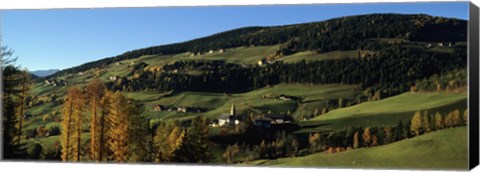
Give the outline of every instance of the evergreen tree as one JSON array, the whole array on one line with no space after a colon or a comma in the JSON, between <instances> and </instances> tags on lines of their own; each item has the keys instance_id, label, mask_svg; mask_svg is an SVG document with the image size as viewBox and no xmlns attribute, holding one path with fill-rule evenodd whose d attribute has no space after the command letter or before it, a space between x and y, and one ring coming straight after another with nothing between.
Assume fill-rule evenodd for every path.
<instances>
[{"instance_id":1,"label":"evergreen tree","mask_svg":"<svg viewBox=\"0 0 480 172\"><path fill-rule=\"evenodd\" d=\"M22 145L19 145L17 140L19 137L18 135L19 131L17 127L19 120L17 115L16 108L19 104L18 98L21 91L18 86L22 85L20 76L21 72L14 64L17 58L10 58L13 54L13 50L9 49L5 46L1 46L0 56L1 68L3 76L2 86L3 90L2 99L3 106L2 107L2 146L2 159L15 159L24 157L25 150Z\"/></svg>"},{"instance_id":2,"label":"evergreen tree","mask_svg":"<svg viewBox=\"0 0 480 172\"><path fill-rule=\"evenodd\" d=\"M21 79L21 87L19 101L19 110L18 117L19 115L18 134L17 145L20 146L21 144L21 137L23 133L22 131L23 127L23 119L26 108L25 105L26 104L25 100L28 95L29 87L31 81L30 80L30 75L28 71L29 70L24 69L26 70L22 71L20 75Z\"/></svg>"},{"instance_id":3,"label":"evergreen tree","mask_svg":"<svg viewBox=\"0 0 480 172\"><path fill-rule=\"evenodd\" d=\"M130 120L128 131L128 141L130 152L130 162L142 162L146 161L149 153L148 153L146 148L148 132L148 122L142 114L144 110L144 105L139 102L132 99L127 99L128 114L129 122Z\"/></svg>"},{"instance_id":4,"label":"evergreen tree","mask_svg":"<svg viewBox=\"0 0 480 172\"><path fill-rule=\"evenodd\" d=\"M400 120L397 124L394 130L395 130L394 133L394 141L398 141L403 139L407 137L407 133L405 132L404 131L404 126L402 121Z\"/></svg>"},{"instance_id":5,"label":"evergreen tree","mask_svg":"<svg viewBox=\"0 0 480 172\"><path fill-rule=\"evenodd\" d=\"M214 159L213 154L210 150L211 145L208 141L208 124L205 118L201 117L197 117L192 120L190 127L187 128L187 132L185 142L185 147L188 154L184 155L188 162L206 163L210 162Z\"/></svg>"}]
</instances>

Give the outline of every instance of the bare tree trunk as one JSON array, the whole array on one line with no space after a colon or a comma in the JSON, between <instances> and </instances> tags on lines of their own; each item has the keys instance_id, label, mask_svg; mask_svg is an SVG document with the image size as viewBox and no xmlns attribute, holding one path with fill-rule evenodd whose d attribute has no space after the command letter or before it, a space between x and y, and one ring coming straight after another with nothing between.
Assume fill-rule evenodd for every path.
<instances>
[{"instance_id":1,"label":"bare tree trunk","mask_svg":"<svg viewBox=\"0 0 480 172\"><path fill-rule=\"evenodd\" d=\"M22 129L22 125L24 109L25 100L26 92L27 78L26 74L24 74L22 86L22 92L20 104L19 121L18 139L17 144L18 145L20 145L21 141Z\"/></svg>"}]
</instances>

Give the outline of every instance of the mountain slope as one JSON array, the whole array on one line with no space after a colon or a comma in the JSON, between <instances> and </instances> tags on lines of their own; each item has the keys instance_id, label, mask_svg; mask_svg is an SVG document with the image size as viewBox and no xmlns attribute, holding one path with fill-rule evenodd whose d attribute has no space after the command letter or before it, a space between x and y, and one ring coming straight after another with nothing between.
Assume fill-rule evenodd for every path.
<instances>
[{"instance_id":1,"label":"mountain slope","mask_svg":"<svg viewBox=\"0 0 480 172\"><path fill-rule=\"evenodd\" d=\"M375 43L369 43L371 38L397 38L409 41L425 41L429 42L448 41L456 42L461 41L466 41L467 21L458 19L451 19L426 15L422 14L418 15L384 14L372 14L368 15L363 15L337 18L319 22L269 27L251 27L241 28L216 34L210 36L179 43L151 47L129 51L120 55L91 62L78 66L63 70L53 76L60 76L67 73L76 73L97 67L101 67L121 60L137 58L144 55L171 54L190 52L195 54L208 52L211 50L217 50L245 46L271 45L286 44L277 52L285 55L296 52L310 50L322 52L337 50L353 50L359 48L363 49L367 42L371 46L375 46Z\"/></svg>"}]
</instances>

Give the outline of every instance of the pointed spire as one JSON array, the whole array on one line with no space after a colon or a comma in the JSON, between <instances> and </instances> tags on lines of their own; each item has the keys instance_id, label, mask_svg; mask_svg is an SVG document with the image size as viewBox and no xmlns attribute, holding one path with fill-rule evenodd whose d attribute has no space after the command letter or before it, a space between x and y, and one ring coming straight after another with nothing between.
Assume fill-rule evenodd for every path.
<instances>
[{"instance_id":1,"label":"pointed spire","mask_svg":"<svg viewBox=\"0 0 480 172\"><path fill-rule=\"evenodd\" d=\"M230 114L230 115L234 116L232 115L235 115L236 111L235 109L235 105L232 103Z\"/></svg>"}]
</instances>

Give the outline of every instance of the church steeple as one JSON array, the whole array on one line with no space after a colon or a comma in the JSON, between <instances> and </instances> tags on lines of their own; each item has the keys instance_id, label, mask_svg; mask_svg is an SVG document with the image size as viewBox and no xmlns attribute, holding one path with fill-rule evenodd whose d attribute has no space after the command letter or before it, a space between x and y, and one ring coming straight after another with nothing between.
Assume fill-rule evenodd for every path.
<instances>
[{"instance_id":1,"label":"church steeple","mask_svg":"<svg viewBox=\"0 0 480 172\"><path fill-rule=\"evenodd\" d=\"M232 102L231 110L230 111L230 115L235 115L236 113L235 106Z\"/></svg>"}]
</instances>

